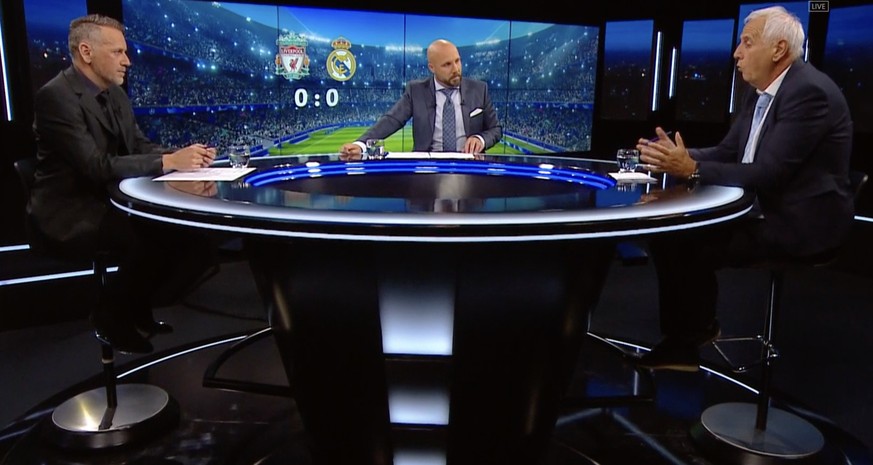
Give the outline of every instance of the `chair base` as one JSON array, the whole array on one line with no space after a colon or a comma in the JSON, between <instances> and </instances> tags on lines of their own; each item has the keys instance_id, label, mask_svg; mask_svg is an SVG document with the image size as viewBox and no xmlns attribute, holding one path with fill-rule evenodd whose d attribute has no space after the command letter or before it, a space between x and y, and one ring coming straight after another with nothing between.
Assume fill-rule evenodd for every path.
<instances>
[{"instance_id":1,"label":"chair base","mask_svg":"<svg viewBox=\"0 0 873 465\"><path fill-rule=\"evenodd\" d=\"M766 430L760 431L755 428L757 405L753 403L722 403L707 408L703 413L700 420L691 430L692 439L705 451L710 452L719 459L719 463L728 463L748 465L759 465L790 464L794 465L820 463L825 444L824 437L816 427L802 418L783 410L772 408L768 410Z\"/></svg>"},{"instance_id":2,"label":"chair base","mask_svg":"<svg viewBox=\"0 0 873 465\"><path fill-rule=\"evenodd\" d=\"M178 422L180 414L178 403L165 391L158 387L146 384L119 384L117 388L117 406L113 409L107 407L107 393L105 388L96 388L79 394L62 403L53 411L47 433L50 441L62 447L76 449L100 449L120 446L150 438L174 427Z\"/></svg>"}]
</instances>

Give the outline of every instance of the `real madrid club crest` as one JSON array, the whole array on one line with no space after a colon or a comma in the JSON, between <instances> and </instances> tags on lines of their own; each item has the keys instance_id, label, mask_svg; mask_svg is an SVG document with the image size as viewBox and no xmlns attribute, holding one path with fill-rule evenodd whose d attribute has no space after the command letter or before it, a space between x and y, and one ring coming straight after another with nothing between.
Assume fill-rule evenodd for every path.
<instances>
[{"instance_id":1,"label":"real madrid club crest","mask_svg":"<svg viewBox=\"0 0 873 465\"><path fill-rule=\"evenodd\" d=\"M306 38L293 32L280 35L276 41L278 48L278 53L275 59L275 74L285 77L288 80L298 80L309 75L309 66L310 62L309 57L306 53L307 42Z\"/></svg>"},{"instance_id":2,"label":"real madrid club crest","mask_svg":"<svg viewBox=\"0 0 873 465\"><path fill-rule=\"evenodd\" d=\"M352 45L350 41L343 37L339 37L330 43L334 49L327 58L326 65L327 70L330 77L337 81L346 81L352 78L356 70L356 61L354 55L349 51Z\"/></svg>"}]
</instances>

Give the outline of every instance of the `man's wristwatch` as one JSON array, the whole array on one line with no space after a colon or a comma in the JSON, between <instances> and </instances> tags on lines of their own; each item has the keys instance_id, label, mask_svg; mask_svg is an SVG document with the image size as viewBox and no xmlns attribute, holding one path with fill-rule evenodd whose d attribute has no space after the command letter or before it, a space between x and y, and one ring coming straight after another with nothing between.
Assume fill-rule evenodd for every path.
<instances>
[{"instance_id":1,"label":"man's wristwatch","mask_svg":"<svg viewBox=\"0 0 873 465\"><path fill-rule=\"evenodd\" d=\"M695 168L693 172L688 176L687 180L687 184L689 188L695 187L699 184L700 180L699 164L695 163Z\"/></svg>"}]
</instances>

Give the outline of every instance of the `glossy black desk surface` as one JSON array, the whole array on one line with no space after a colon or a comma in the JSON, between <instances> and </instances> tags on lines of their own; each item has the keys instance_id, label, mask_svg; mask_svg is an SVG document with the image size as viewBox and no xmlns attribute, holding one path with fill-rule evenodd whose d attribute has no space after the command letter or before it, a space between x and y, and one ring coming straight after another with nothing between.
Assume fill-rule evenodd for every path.
<instances>
[{"instance_id":1,"label":"glossy black desk surface","mask_svg":"<svg viewBox=\"0 0 873 465\"><path fill-rule=\"evenodd\" d=\"M704 185L690 191L681 185L664 188L664 183L618 184L606 173L615 170L615 163L580 158L533 156L485 156L475 160L379 160L345 163L335 155L274 157L252 160L256 171L234 182L152 182L148 177L124 180L113 198L117 206L134 214L187 225L249 234L336 239L456 242L574 239L603 237L620 238L697 227L733 219L747 212L751 202L740 188Z\"/></svg>"}]
</instances>

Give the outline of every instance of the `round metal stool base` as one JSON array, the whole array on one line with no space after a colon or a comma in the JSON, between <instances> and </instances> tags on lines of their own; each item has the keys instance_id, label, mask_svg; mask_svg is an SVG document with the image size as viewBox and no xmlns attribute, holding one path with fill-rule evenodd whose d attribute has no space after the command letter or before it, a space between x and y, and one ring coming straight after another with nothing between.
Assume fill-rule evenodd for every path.
<instances>
[{"instance_id":1,"label":"round metal stool base","mask_svg":"<svg viewBox=\"0 0 873 465\"><path fill-rule=\"evenodd\" d=\"M699 422L691 430L691 435L695 442L705 451L710 452L718 459L718 463L728 463L748 465L801 464L813 464L820 463L821 453L825 445L824 437L817 428L805 420L793 414L780 409L770 408L768 412L767 428L761 432L755 429L757 405L750 403L721 403L708 408L704 411Z\"/></svg>"},{"instance_id":2,"label":"round metal stool base","mask_svg":"<svg viewBox=\"0 0 873 465\"><path fill-rule=\"evenodd\" d=\"M51 441L60 446L77 449L99 449L119 446L153 437L172 428L178 423L180 412L177 402L164 390L155 386L144 384L119 384L116 389L118 402L114 409L107 408L106 388L97 388L79 394L61 404L53 411L47 433Z\"/></svg>"}]
</instances>

